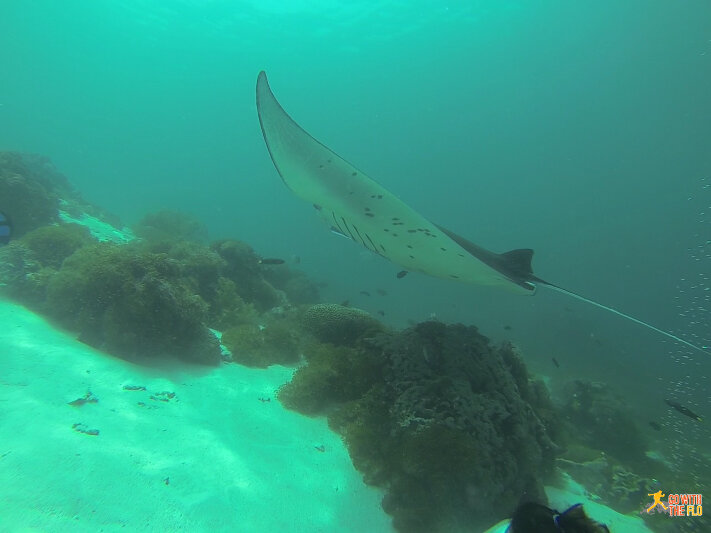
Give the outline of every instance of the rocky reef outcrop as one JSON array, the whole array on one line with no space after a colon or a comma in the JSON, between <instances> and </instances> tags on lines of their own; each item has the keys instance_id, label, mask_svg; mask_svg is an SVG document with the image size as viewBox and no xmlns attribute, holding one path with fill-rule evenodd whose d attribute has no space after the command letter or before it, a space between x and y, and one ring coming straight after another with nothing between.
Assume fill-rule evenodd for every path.
<instances>
[{"instance_id":1,"label":"rocky reef outcrop","mask_svg":"<svg viewBox=\"0 0 711 533\"><path fill-rule=\"evenodd\" d=\"M508 514L523 496L542 498L542 478L551 471L558 448L553 439L558 429L553 408L543 385L531 380L520 357L511 345L494 347L474 327L426 322L399 333L379 333L372 337L360 337L354 348L321 345L305 352L310 363L297 371L291 383L282 387L279 397L287 406L311 414L326 413L330 425L343 436L355 466L362 472L366 481L386 489L382 507L392 515L396 529L411 532L478 531L490 519Z\"/></svg>"}]
</instances>

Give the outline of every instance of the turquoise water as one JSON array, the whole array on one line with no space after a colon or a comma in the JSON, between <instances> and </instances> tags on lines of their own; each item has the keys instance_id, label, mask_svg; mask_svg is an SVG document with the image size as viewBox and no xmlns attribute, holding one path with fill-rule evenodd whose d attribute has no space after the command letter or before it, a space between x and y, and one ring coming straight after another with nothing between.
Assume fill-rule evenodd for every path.
<instances>
[{"instance_id":1,"label":"turquoise water","mask_svg":"<svg viewBox=\"0 0 711 533\"><path fill-rule=\"evenodd\" d=\"M664 420L675 429L660 437L672 448L676 439L689 440L708 458L708 429L673 417L661 400L672 395L710 417L709 356L693 353L631 323L543 290L532 298L411 275L398 281L398 268L327 232L308 206L291 195L276 174L263 143L255 111L254 86L258 71L266 69L276 96L299 124L426 216L495 251L532 246L536 274L701 344L711 342L711 103L711 6L705 1L467 2L201 1L52 2L5 0L0 7L0 148L47 154L87 198L133 223L149 210L172 207L194 214L208 225L212 238L235 237L249 242L261 255L301 259L300 268L326 284L322 297L385 313L385 319L398 326L432 316L475 324L496 340L511 338L521 346L532 371L608 381L625 392L641 417ZM375 297L375 288L386 289L387 297Z\"/></svg>"}]
</instances>

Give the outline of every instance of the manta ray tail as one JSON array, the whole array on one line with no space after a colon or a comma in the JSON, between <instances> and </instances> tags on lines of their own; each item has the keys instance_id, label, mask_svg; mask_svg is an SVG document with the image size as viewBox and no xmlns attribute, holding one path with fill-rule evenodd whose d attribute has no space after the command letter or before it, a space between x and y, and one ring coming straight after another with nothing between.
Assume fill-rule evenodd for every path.
<instances>
[{"instance_id":1,"label":"manta ray tail","mask_svg":"<svg viewBox=\"0 0 711 533\"><path fill-rule=\"evenodd\" d=\"M687 341L668 331L663 330L623 312L611 307L602 304L598 302L556 285L545 281L539 278L534 277L533 281L559 292L619 316L661 334L695 350L711 355L711 346L704 345L700 346Z\"/></svg>"}]
</instances>

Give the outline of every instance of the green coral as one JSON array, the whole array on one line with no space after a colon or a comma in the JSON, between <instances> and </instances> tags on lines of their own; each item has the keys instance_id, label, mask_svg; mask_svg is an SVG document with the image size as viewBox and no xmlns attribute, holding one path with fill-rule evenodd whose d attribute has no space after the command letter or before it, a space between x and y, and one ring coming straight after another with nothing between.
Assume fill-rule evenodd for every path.
<instances>
[{"instance_id":1,"label":"green coral","mask_svg":"<svg viewBox=\"0 0 711 533\"><path fill-rule=\"evenodd\" d=\"M287 407L309 415L327 414L330 427L342 434L353 463L367 482L386 488L383 507L392 517L398 531L423 532L482 529L487 522L513 509L522 494L543 495L543 476L552 471L558 447L551 439L538 408L553 409L545 390L532 383L521 358L508 347L494 347L473 327L427 322L399 334L385 333L377 327L371 329L371 318L339 306L325 305L311 307L311 316L302 320L317 337L335 338L345 345L319 344L304 351L308 364L296 371L291 382L281 387L278 398Z\"/></svg>"},{"instance_id":2,"label":"green coral","mask_svg":"<svg viewBox=\"0 0 711 533\"><path fill-rule=\"evenodd\" d=\"M52 185L28 167L22 154L14 152L0 152L0 211L10 217L13 223L15 237L19 237L32 230L44 225L51 224L57 220L58 214L59 200Z\"/></svg>"},{"instance_id":3,"label":"green coral","mask_svg":"<svg viewBox=\"0 0 711 533\"><path fill-rule=\"evenodd\" d=\"M212 244L211 248L227 262L222 274L234 282L237 291L241 298L253 304L258 311L265 311L284 303L284 298L279 295L272 285L263 278L259 257L250 246L242 242L234 240L221 240Z\"/></svg>"},{"instance_id":4,"label":"green coral","mask_svg":"<svg viewBox=\"0 0 711 533\"><path fill-rule=\"evenodd\" d=\"M567 385L564 395L563 413L571 427L567 430L576 436L576 440L591 448L601 450L627 465L637 465L646 463L645 453L648 447L648 443L626 402L607 384L582 380L575 380Z\"/></svg>"},{"instance_id":5,"label":"green coral","mask_svg":"<svg viewBox=\"0 0 711 533\"><path fill-rule=\"evenodd\" d=\"M289 365L297 363L300 357L297 335L288 322L273 321L266 326L251 324L244 324L233 327L223 333L222 341L232 354L232 359L236 362L247 366L265 368L273 364Z\"/></svg>"},{"instance_id":6,"label":"green coral","mask_svg":"<svg viewBox=\"0 0 711 533\"><path fill-rule=\"evenodd\" d=\"M309 363L299 368L293 377L292 381L282 386L279 392L279 399L287 408L311 415L322 413L334 406L359 398L380 380L384 362L374 354L346 347L319 343L314 343L304 351Z\"/></svg>"},{"instance_id":7,"label":"green coral","mask_svg":"<svg viewBox=\"0 0 711 533\"><path fill-rule=\"evenodd\" d=\"M50 279L47 290L46 310L66 326L79 331L81 339L90 344L127 358L171 355L197 363L215 364L220 361L219 344L203 323L207 313L207 305L199 295L193 293L181 278L179 263L161 254L147 253L134 246L102 243L81 248L65 260L57 274Z\"/></svg>"},{"instance_id":8,"label":"green coral","mask_svg":"<svg viewBox=\"0 0 711 533\"><path fill-rule=\"evenodd\" d=\"M86 227L75 224L60 224L62 225L44 226L36 229L26 234L20 241L32 252L35 259L43 266L58 269L64 260L80 248L95 241Z\"/></svg>"},{"instance_id":9,"label":"green coral","mask_svg":"<svg viewBox=\"0 0 711 533\"><path fill-rule=\"evenodd\" d=\"M208 235L206 226L195 217L189 214L167 209L145 215L132 229L138 237L154 242L189 241L203 243L207 241Z\"/></svg>"},{"instance_id":10,"label":"green coral","mask_svg":"<svg viewBox=\"0 0 711 533\"><path fill-rule=\"evenodd\" d=\"M316 304L311 306L305 311L302 321L305 329L322 342L345 345L354 343L358 338L375 334L383 330L383 326L367 312L360 309L352 308L336 304Z\"/></svg>"}]
</instances>

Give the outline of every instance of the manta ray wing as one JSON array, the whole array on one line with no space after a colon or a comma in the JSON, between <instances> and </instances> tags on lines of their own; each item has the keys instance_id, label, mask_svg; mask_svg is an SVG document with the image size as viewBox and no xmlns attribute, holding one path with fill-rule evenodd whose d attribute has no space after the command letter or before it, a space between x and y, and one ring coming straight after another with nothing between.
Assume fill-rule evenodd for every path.
<instances>
[{"instance_id":1,"label":"manta ray wing","mask_svg":"<svg viewBox=\"0 0 711 533\"><path fill-rule=\"evenodd\" d=\"M435 225L306 132L286 113L272 93L265 72L261 71L257 81L257 106L262 132L273 162L286 185L298 196L312 204L332 230L351 239L373 252L383 256L408 270L419 271L436 277L486 285L502 286L532 295L537 285L545 286L636 323L701 352L709 354L709 346L700 346L620 311L541 279L533 274L531 266L533 250L519 249L500 254L493 253L440 226Z\"/></svg>"},{"instance_id":2,"label":"manta ray wing","mask_svg":"<svg viewBox=\"0 0 711 533\"><path fill-rule=\"evenodd\" d=\"M486 285L504 286L525 293L532 293L535 286L530 279L520 275L521 251L496 254L479 247L432 223L365 174L308 134L286 113L272 93L265 72L260 72L257 83L257 107L262 131L273 162L283 181L296 195L312 204L330 227L370 250L409 270L422 272L436 277ZM527 255L529 274L532 251ZM463 248L462 242L470 244L473 248Z\"/></svg>"}]
</instances>

